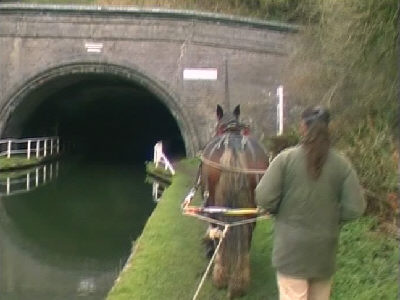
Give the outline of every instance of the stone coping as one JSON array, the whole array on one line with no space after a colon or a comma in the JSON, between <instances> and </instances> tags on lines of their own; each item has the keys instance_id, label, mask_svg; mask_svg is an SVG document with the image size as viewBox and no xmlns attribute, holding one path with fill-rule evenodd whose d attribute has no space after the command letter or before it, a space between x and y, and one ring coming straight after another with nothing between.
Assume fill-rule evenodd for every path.
<instances>
[{"instance_id":1,"label":"stone coping","mask_svg":"<svg viewBox=\"0 0 400 300\"><path fill-rule=\"evenodd\" d=\"M114 6L92 5L70 5L48 4L11 3L2 3L0 6L0 14L21 12L22 13L33 13L37 12L81 14L112 15L134 15L142 17L147 17L171 19L181 19L206 21L231 25L244 26L255 28L289 32L298 32L301 26L275 21L266 21L258 19L223 14L204 12L189 10L182 10L158 8L146 8L134 6Z\"/></svg>"}]
</instances>

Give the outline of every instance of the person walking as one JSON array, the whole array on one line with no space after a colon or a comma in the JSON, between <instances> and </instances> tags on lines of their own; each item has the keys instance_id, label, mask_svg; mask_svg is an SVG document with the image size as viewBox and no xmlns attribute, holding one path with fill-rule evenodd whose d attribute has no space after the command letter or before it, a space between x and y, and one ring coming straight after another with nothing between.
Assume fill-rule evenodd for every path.
<instances>
[{"instance_id":1,"label":"person walking","mask_svg":"<svg viewBox=\"0 0 400 300\"><path fill-rule=\"evenodd\" d=\"M340 226L343 222L353 220L361 216L366 206L361 187L356 173L348 160L331 147L329 129L330 113L322 107L307 108L302 114L300 129L302 140L300 144L294 147L286 149L274 158L255 190L257 205L275 217L274 240L272 258L272 264L277 270L277 281L279 289L280 300L324 300L330 298L332 279L335 269L335 262Z\"/></svg>"}]
</instances>

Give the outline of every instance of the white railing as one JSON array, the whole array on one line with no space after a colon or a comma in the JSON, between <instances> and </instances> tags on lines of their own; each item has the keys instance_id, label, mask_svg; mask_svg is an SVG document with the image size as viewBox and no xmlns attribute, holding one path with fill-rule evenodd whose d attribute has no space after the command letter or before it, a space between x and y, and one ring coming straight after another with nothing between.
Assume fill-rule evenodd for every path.
<instances>
[{"instance_id":1,"label":"white railing","mask_svg":"<svg viewBox=\"0 0 400 300\"><path fill-rule=\"evenodd\" d=\"M152 185L152 195L154 202L159 202L161 198L162 194L165 189L166 188L162 185L160 185L160 182L156 181L154 181Z\"/></svg>"},{"instance_id":2,"label":"white railing","mask_svg":"<svg viewBox=\"0 0 400 300\"><path fill-rule=\"evenodd\" d=\"M45 184L58 177L59 167L58 162L41 165L32 169L26 170L26 172L18 172L17 175L11 175L0 178L0 196L7 196L16 194L21 193L28 192L36 188Z\"/></svg>"},{"instance_id":3,"label":"white railing","mask_svg":"<svg viewBox=\"0 0 400 300\"><path fill-rule=\"evenodd\" d=\"M59 137L41 137L39 138L11 139L6 139L0 140L0 157L5 156L9 158L14 155L26 155L27 159L30 159L33 155L37 158L44 157L51 155L59 154L60 148L60 144Z\"/></svg>"},{"instance_id":4,"label":"white railing","mask_svg":"<svg viewBox=\"0 0 400 300\"><path fill-rule=\"evenodd\" d=\"M164 191L169 185L169 184L163 181L161 181L151 175L147 176L146 177L145 182L151 184L152 184L152 197L154 202L159 202Z\"/></svg>"},{"instance_id":5,"label":"white railing","mask_svg":"<svg viewBox=\"0 0 400 300\"><path fill-rule=\"evenodd\" d=\"M175 171L173 167L163 152L162 142L160 141L159 143L158 141L154 147L154 163L156 168L159 166L164 166L164 169L167 170L173 175L175 174Z\"/></svg>"}]
</instances>

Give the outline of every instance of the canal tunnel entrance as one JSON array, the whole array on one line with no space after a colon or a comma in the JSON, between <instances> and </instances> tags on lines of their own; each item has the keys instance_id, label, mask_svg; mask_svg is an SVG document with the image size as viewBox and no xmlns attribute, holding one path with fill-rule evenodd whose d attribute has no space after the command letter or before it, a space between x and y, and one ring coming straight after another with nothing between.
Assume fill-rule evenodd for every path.
<instances>
[{"instance_id":1,"label":"canal tunnel entrance","mask_svg":"<svg viewBox=\"0 0 400 300\"><path fill-rule=\"evenodd\" d=\"M167 155L173 158L185 157L185 145L176 120L172 115L170 110L160 98L139 84L114 75L104 74L71 74L58 77L40 86L27 95L16 108L13 112L7 124L6 131L7 136L27 137L50 136L56 135L60 137L64 153L78 153L88 159L118 161L134 161L138 162L151 159L154 144L158 141L162 140Z\"/></svg>"}]
</instances>

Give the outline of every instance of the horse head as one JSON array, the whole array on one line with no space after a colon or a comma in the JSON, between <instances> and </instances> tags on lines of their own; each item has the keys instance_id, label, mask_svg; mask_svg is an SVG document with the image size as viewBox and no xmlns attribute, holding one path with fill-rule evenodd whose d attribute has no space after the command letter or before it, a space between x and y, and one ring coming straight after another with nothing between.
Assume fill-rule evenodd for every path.
<instances>
[{"instance_id":1,"label":"horse head","mask_svg":"<svg viewBox=\"0 0 400 300\"><path fill-rule=\"evenodd\" d=\"M224 114L224 112L221 106L217 104L217 111L216 109L217 118L218 122L216 128L216 135L218 136L226 133L227 132L239 132L245 135L248 135L248 126L245 125L239 121L240 111L240 105L236 106L232 113L228 113Z\"/></svg>"}]
</instances>

